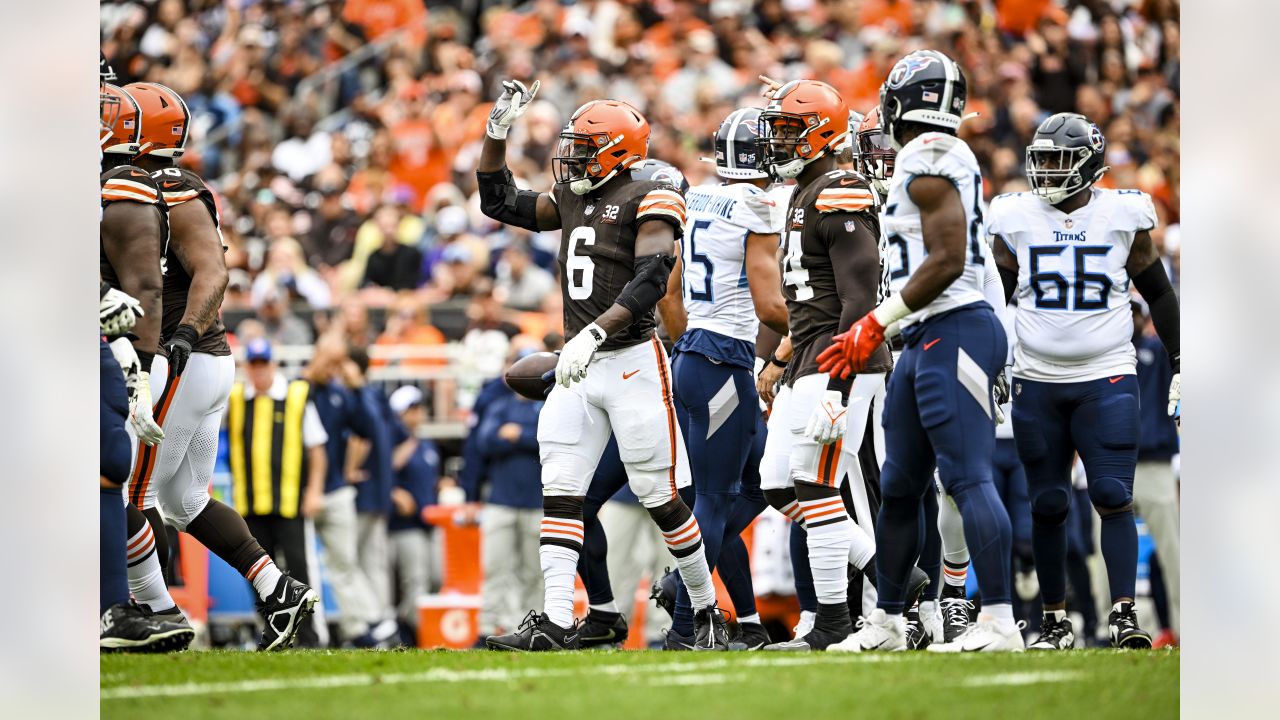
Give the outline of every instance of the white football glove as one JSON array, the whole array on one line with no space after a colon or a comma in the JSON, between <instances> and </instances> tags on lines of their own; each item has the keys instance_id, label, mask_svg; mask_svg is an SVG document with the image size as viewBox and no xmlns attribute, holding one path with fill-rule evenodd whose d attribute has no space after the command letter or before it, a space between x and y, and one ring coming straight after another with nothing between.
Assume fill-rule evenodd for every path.
<instances>
[{"instance_id":1,"label":"white football glove","mask_svg":"<svg viewBox=\"0 0 1280 720\"><path fill-rule=\"evenodd\" d=\"M540 81L534 81L531 87L527 88L524 84L517 80L508 80L503 82L503 91L494 106L489 116L486 128L487 135L495 139L505 140L510 127L517 118L525 112L528 106L533 100L540 86Z\"/></svg>"},{"instance_id":2,"label":"white football glove","mask_svg":"<svg viewBox=\"0 0 1280 720\"><path fill-rule=\"evenodd\" d=\"M805 435L816 442L823 445L831 444L842 438L845 432L847 409L840 392L833 390L826 390L822 399L812 413L805 430Z\"/></svg>"},{"instance_id":3,"label":"white football glove","mask_svg":"<svg viewBox=\"0 0 1280 720\"><path fill-rule=\"evenodd\" d=\"M1175 418L1180 423L1180 372L1173 374L1169 391L1167 411L1168 415Z\"/></svg>"},{"instance_id":4,"label":"white football glove","mask_svg":"<svg viewBox=\"0 0 1280 720\"><path fill-rule=\"evenodd\" d=\"M133 388L129 384L141 370L140 360L129 339L125 337L119 337L108 344L116 361L120 366L125 378L131 406L135 396Z\"/></svg>"},{"instance_id":5,"label":"white football glove","mask_svg":"<svg viewBox=\"0 0 1280 720\"><path fill-rule=\"evenodd\" d=\"M123 335L133 328L138 318L144 315L139 301L128 294L114 288L108 288L100 299L100 332L107 337L115 337Z\"/></svg>"},{"instance_id":6,"label":"white football glove","mask_svg":"<svg viewBox=\"0 0 1280 720\"><path fill-rule=\"evenodd\" d=\"M164 436L163 429L154 421L152 397L148 372L142 371L136 374L132 381L126 379L127 386L131 385L130 390L130 395L132 399L130 409L130 419L141 442L150 446L154 446L160 443Z\"/></svg>"},{"instance_id":7,"label":"white football glove","mask_svg":"<svg viewBox=\"0 0 1280 720\"><path fill-rule=\"evenodd\" d=\"M567 389L574 382L581 381L586 377L588 365L594 353L608 336L598 324L592 323L581 331L565 344L561 351L556 367L556 381Z\"/></svg>"},{"instance_id":8,"label":"white football glove","mask_svg":"<svg viewBox=\"0 0 1280 720\"><path fill-rule=\"evenodd\" d=\"M1003 369L1000 370L995 379L993 386L993 395L996 425L1003 424L1006 420L1002 406L1010 401L1010 389L1007 377Z\"/></svg>"}]
</instances>

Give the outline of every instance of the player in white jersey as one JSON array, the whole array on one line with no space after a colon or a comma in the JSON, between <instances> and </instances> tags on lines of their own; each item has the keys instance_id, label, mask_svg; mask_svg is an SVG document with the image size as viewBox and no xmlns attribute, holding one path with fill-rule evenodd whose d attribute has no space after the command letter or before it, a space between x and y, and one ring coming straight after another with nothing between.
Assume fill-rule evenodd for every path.
<instances>
[{"instance_id":1,"label":"player in white jersey","mask_svg":"<svg viewBox=\"0 0 1280 720\"><path fill-rule=\"evenodd\" d=\"M957 64L939 51L919 51L897 61L881 89L880 120L898 154L881 225L889 256L891 295L849 328L821 357L823 369L840 374L858 371L897 327L904 337L904 350L889 382L885 414L886 458L881 478L882 500L876 531L878 591L877 609L860 624L862 629L832 649L847 651L888 650L905 648L904 584L921 549L919 531L924 499L937 468L944 490L955 499L961 513L983 600L983 611L977 622L951 644L930 646L930 650L1006 651L1023 649L1023 641L1012 615L1010 584L1011 539L1008 517L991 480L994 445L993 382L1006 361L1007 335L981 290L987 252L983 225L982 180L975 156L957 136L966 98L966 80Z\"/></svg>"},{"instance_id":2,"label":"player in white jersey","mask_svg":"<svg viewBox=\"0 0 1280 720\"><path fill-rule=\"evenodd\" d=\"M687 446L695 494L693 512L701 529L708 566L715 570L724 544L737 537L765 506L759 487L743 487L744 468L753 449L763 450L764 430L754 382L755 341L760 324L756 313L776 329L786 331L787 311L777 287L776 253L782 216L766 189L772 182L759 141L759 108L739 108L725 119L714 137L716 173L727 183L690 188L686 196L686 218L681 246L680 285L687 314L687 327L676 343L672 371L677 412ZM679 586L668 647L678 640L692 645L695 615L684 585ZM756 648L769 640L760 625L757 640L746 643Z\"/></svg>"},{"instance_id":3,"label":"player in white jersey","mask_svg":"<svg viewBox=\"0 0 1280 720\"><path fill-rule=\"evenodd\" d=\"M1015 329L1013 424L1018 453L1026 469L1033 518L1032 543L1045 611L1041 636L1031 647L1037 649L1071 648L1075 636L1065 614L1066 521L1071 495L1070 479L1073 456L1078 452L1085 466L1090 498L1101 517L1101 551L1106 563L1113 608L1109 620L1113 647L1151 648L1151 636L1139 628L1133 606L1136 578L1137 542L1132 493L1140 433L1138 388L1129 291L1130 282L1149 303L1157 332L1168 350L1174 373L1168 408L1172 415L1180 395L1179 304L1150 236L1157 220L1150 196L1136 190L1106 190L1093 185L1105 172L1105 141L1099 129L1081 114L1059 113L1043 121L1026 152L1026 171L1033 190L994 198L988 224L1007 296L1018 295Z\"/></svg>"}]
</instances>

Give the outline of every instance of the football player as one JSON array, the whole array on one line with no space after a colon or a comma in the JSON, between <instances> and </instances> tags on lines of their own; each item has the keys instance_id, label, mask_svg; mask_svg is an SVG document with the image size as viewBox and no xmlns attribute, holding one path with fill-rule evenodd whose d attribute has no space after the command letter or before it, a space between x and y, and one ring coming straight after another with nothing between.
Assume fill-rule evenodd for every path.
<instances>
[{"instance_id":1,"label":"football player","mask_svg":"<svg viewBox=\"0 0 1280 720\"><path fill-rule=\"evenodd\" d=\"M904 611L909 573L920 552L922 503L937 468L944 490L955 499L962 516L983 599L983 614L954 643L929 647L974 651L1023 650L1023 639L1013 618L1010 589L1011 538L1009 520L991 479L994 444L993 383L1004 365L1007 348L1005 332L983 292L986 248L983 231L981 174L972 151L955 136L963 116L967 84L958 65L940 51L913 52L896 62L881 89L880 120L897 154L882 225L887 244L892 294L838 337L820 358L821 367L839 377L874 364L887 336L901 329L905 346L888 386L884 419L886 455L881 481L882 499L877 526L878 608L860 622L860 630L834 649L842 651L894 650L906 648Z\"/></svg>"},{"instance_id":2,"label":"football player","mask_svg":"<svg viewBox=\"0 0 1280 720\"><path fill-rule=\"evenodd\" d=\"M146 173L126 163L138 147L138 109L120 89L108 83L115 76L103 56L100 61L100 144L102 151L100 249L100 393L100 648L105 651L128 650L155 651L185 649L194 637L192 628L151 617L129 597L126 566L141 549L128 547L127 515L122 489L128 479L133 440L125 425L128 418L143 441L156 442L161 431L151 419L149 389L138 355L155 353L160 311L160 255L166 233L165 216L157 188Z\"/></svg>"},{"instance_id":3,"label":"football player","mask_svg":"<svg viewBox=\"0 0 1280 720\"><path fill-rule=\"evenodd\" d=\"M591 101L576 110L561 133L553 163L556 185L550 194L517 189L505 161L507 131L536 95L537 87L508 80L489 118L477 174L483 212L494 220L535 231L561 229L562 237L559 259L567 338L555 371L557 381L540 415L538 435L545 500L539 552L545 583L545 612L533 612L515 633L487 638L490 649L554 650L579 648L579 631L573 619L574 576L583 541L583 504L590 480L611 433L615 433L630 487L658 525L688 587L695 608L696 646L707 649L724 649L728 641L724 619L717 608L698 523L678 494L676 461L683 442L677 425L666 353L654 334L654 308L665 294L685 216L685 200L679 189L663 181L635 181L627 171L648 156L649 124L635 108L618 100Z\"/></svg>"},{"instance_id":4,"label":"football player","mask_svg":"<svg viewBox=\"0 0 1280 720\"><path fill-rule=\"evenodd\" d=\"M990 206L988 230L995 238L995 254L1007 297L1018 296L1015 336L1013 419L1015 443L1027 475L1032 512L1032 544L1045 610L1040 638L1030 647L1049 650L1071 648L1075 635L1066 614L1066 521L1071 495L1070 479L1073 456L1078 453L1085 466L1090 499L1101 517L1101 544L1113 605L1109 620L1111 645L1122 648L1151 648L1151 636L1139 627L1134 610L1137 546L1132 494L1139 438L1139 400L1129 287L1131 282L1147 302L1159 337L1168 350L1173 372L1167 411L1173 415L1180 396L1179 302L1149 233L1158 222L1151 198L1140 190L1105 190L1094 185L1105 174L1105 139L1097 126L1078 113L1058 113L1043 121L1026 151L1026 171L1032 190L995 197Z\"/></svg>"},{"instance_id":5,"label":"football player","mask_svg":"<svg viewBox=\"0 0 1280 720\"><path fill-rule=\"evenodd\" d=\"M847 604L848 567L869 568L876 550L871 538L849 518L839 488L847 471L862 483L861 469L846 462L842 444L860 447L870 413L870 402L891 363L886 349L855 378L830 376L818 370L817 357L830 343L834 332L874 307L880 275L876 200L866 180L857 174L836 169L835 149L849 131L847 105L835 89L820 81L798 80L779 87L760 116L760 128L772 174L797 181L784 217L781 270L792 352L783 388L775 399L761 475L764 495L771 505L805 527L809 562L818 603L814 626L805 635L767 649L821 650L846 638L853 629Z\"/></svg>"},{"instance_id":6,"label":"football player","mask_svg":"<svg viewBox=\"0 0 1280 720\"><path fill-rule=\"evenodd\" d=\"M259 647L263 650L287 649L320 598L314 590L282 573L251 533L243 517L228 505L209 497L208 488L215 461L218 433L236 370L218 313L228 278L217 211L212 193L198 175L175 165L184 152L191 120L183 98L169 88L155 83L133 83L124 88L141 110L141 147L135 163L149 172L168 211L171 237L164 254L163 317L160 352L152 364L152 386L165 439L160 445L140 452L129 487L129 500L147 515L149 527L140 528L140 534L152 533L157 541L166 534L160 517L179 530L187 532L238 571L253 585L265 626ZM129 582L136 597L157 613L182 617L153 567L134 566ZM303 500L304 513L320 499L309 497Z\"/></svg>"}]
</instances>

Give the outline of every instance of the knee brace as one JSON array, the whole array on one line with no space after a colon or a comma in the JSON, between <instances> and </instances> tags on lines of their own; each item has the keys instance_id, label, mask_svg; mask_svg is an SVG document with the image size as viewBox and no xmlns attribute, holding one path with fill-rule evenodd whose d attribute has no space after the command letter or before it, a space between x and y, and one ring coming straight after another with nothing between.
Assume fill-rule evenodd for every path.
<instances>
[{"instance_id":1,"label":"knee brace","mask_svg":"<svg viewBox=\"0 0 1280 720\"><path fill-rule=\"evenodd\" d=\"M543 501L544 516L540 528L540 545L557 545L580 553L584 538L583 508L585 500L583 496L544 496Z\"/></svg>"},{"instance_id":2,"label":"knee brace","mask_svg":"<svg viewBox=\"0 0 1280 720\"><path fill-rule=\"evenodd\" d=\"M1036 525L1052 527L1059 527L1066 521L1070 505L1070 496L1065 489L1057 488L1037 492L1031 499L1032 518Z\"/></svg>"},{"instance_id":3,"label":"knee brace","mask_svg":"<svg viewBox=\"0 0 1280 720\"><path fill-rule=\"evenodd\" d=\"M1095 508L1104 516L1109 514L1131 510L1133 500L1131 484L1127 484L1120 480L1108 477L1104 477L1090 481L1088 489L1089 497Z\"/></svg>"},{"instance_id":4,"label":"knee brace","mask_svg":"<svg viewBox=\"0 0 1280 720\"><path fill-rule=\"evenodd\" d=\"M665 542L674 557L681 558L689 556L702 547L702 541L700 529L688 506L678 498L674 498L660 506L646 508L655 523L661 531Z\"/></svg>"}]
</instances>

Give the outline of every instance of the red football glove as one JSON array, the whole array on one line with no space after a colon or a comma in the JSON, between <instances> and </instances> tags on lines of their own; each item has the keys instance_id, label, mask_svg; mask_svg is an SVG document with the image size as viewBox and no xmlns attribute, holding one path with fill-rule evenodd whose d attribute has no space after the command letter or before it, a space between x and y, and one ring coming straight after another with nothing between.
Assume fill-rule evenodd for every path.
<instances>
[{"instance_id":1,"label":"red football glove","mask_svg":"<svg viewBox=\"0 0 1280 720\"><path fill-rule=\"evenodd\" d=\"M840 379L846 379L853 373L860 372L866 365L871 356L884 341L885 327L878 322L873 313L869 313L851 326L849 330L833 337L833 344L817 356L818 369Z\"/></svg>"}]
</instances>

